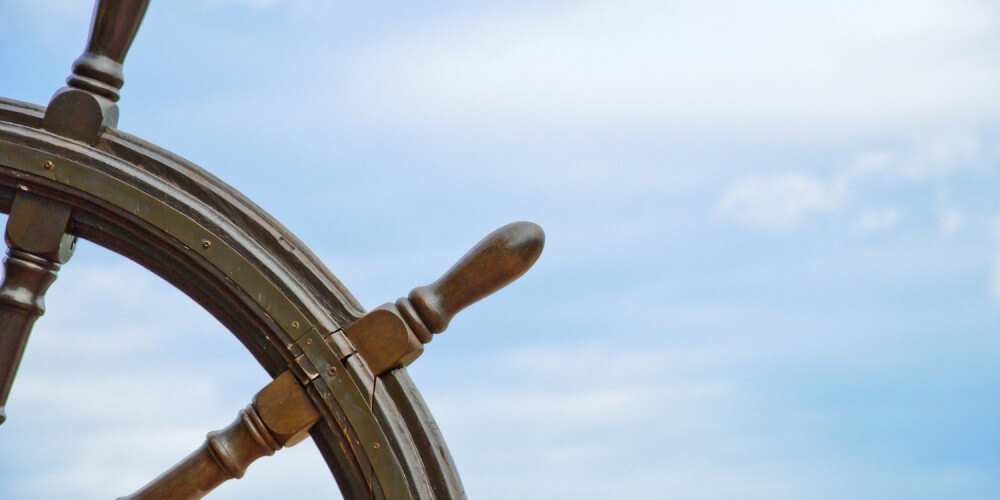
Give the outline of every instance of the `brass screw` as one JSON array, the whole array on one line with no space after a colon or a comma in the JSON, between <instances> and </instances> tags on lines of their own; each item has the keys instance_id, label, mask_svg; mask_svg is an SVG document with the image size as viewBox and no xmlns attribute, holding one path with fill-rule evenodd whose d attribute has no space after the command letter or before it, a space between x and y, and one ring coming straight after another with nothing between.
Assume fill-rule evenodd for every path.
<instances>
[{"instance_id":1,"label":"brass screw","mask_svg":"<svg viewBox=\"0 0 1000 500\"><path fill-rule=\"evenodd\" d=\"M312 341L312 339L307 339L306 342L307 345L311 345Z\"/></svg>"},{"instance_id":2,"label":"brass screw","mask_svg":"<svg viewBox=\"0 0 1000 500\"><path fill-rule=\"evenodd\" d=\"M380 443L377 443L377 442L372 445L373 449L378 450L380 447Z\"/></svg>"},{"instance_id":3,"label":"brass screw","mask_svg":"<svg viewBox=\"0 0 1000 500\"><path fill-rule=\"evenodd\" d=\"M43 167L48 170L50 170L54 169L54 163L51 161L46 161L43 163Z\"/></svg>"},{"instance_id":4,"label":"brass screw","mask_svg":"<svg viewBox=\"0 0 1000 500\"><path fill-rule=\"evenodd\" d=\"M206 249L210 248L212 243L208 240L206 239L202 241L202 246L205 250Z\"/></svg>"},{"instance_id":5,"label":"brass screw","mask_svg":"<svg viewBox=\"0 0 1000 500\"><path fill-rule=\"evenodd\" d=\"M330 376L334 376L336 374L337 370L335 366L329 366L327 370L327 374Z\"/></svg>"},{"instance_id":6,"label":"brass screw","mask_svg":"<svg viewBox=\"0 0 1000 500\"><path fill-rule=\"evenodd\" d=\"M298 321L292 321L291 323L291 327L294 328L299 328L300 324Z\"/></svg>"}]
</instances>

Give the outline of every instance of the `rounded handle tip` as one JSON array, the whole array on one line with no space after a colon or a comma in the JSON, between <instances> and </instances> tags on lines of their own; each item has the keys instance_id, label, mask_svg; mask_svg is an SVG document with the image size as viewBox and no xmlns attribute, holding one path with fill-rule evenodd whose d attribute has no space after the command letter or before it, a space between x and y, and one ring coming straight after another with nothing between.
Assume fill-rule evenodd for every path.
<instances>
[{"instance_id":1,"label":"rounded handle tip","mask_svg":"<svg viewBox=\"0 0 1000 500\"><path fill-rule=\"evenodd\" d=\"M545 234L540 226L531 222L522 221L506 225L492 232L468 252L438 280L429 285L415 288L409 295L410 301L428 329L435 334L445 330L456 313L513 281L525 273L539 257L544 246Z\"/></svg>"}]
</instances>

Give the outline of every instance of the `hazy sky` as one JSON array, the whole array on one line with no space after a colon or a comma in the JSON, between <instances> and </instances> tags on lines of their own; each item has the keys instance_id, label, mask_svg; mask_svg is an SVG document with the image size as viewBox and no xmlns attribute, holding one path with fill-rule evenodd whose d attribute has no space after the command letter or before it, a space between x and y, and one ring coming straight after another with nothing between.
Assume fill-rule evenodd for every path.
<instances>
[{"instance_id":1,"label":"hazy sky","mask_svg":"<svg viewBox=\"0 0 1000 500\"><path fill-rule=\"evenodd\" d=\"M1000 165L1000 4L965 0L725 1L342 2L275 0L154 1L126 62L120 127L196 162L244 192L300 236L369 309L434 279L483 235L505 223L526 218L544 226L548 245L534 269L509 288L460 315L410 369L445 435L471 498L997 498L1000 494ZM234 338L191 301L126 259L83 241L47 297L49 311L35 328L0 431L0 498L105 498L131 492L200 444L206 431L224 427L268 379ZM89 1L0 0L0 95L44 105L83 48L91 10ZM336 489L315 447L307 442L254 465L243 480L221 487L213 498L275 498L292 477L296 498Z\"/></svg>"}]
</instances>

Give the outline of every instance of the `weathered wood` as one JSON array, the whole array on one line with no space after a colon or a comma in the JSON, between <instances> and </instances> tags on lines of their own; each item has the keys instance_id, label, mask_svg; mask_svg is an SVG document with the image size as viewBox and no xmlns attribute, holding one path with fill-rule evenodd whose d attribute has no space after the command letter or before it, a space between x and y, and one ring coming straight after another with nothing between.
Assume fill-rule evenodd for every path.
<instances>
[{"instance_id":1,"label":"weathered wood","mask_svg":"<svg viewBox=\"0 0 1000 500\"><path fill-rule=\"evenodd\" d=\"M227 326L271 375L279 374L297 360L322 369L308 383L307 391L324 419L312 431L346 498L452 498L465 496L441 435L427 430L428 411L403 370L385 374L407 390L384 391L342 329L365 313L346 289L298 239L248 199L203 170L170 153L116 130L119 92L123 82L122 64L148 4L148 0L98 0L86 49L73 68L66 87L57 92L46 109L0 100L0 138L11 141L0 145L0 211L9 210L15 189L30 189L74 208L69 230L136 261L180 288ZM493 290L477 291L474 284L470 292L437 309L415 307L414 296L386 306L386 338L371 337L369 343L385 355L379 371L410 361L432 337L431 331L442 331L454 313ZM243 473L236 463L272 446L260 432L264 447L237 448L269 412L285 413L254 402L231 427L209 437L204 453L197 452L177 470L207 470L206 459L223 464L229 477ZM55 271L41 273L59 252L40 256L12 248L7 264L13 298L32 298L23 289L39 288L37 307ZM277 443L293 443L304 435L290 426L266 429ZM462 279L463 271L435 284L447 295L448 280ZM26 242L38 235L27 225L19 234ZM227 443L233 444L234 459L224 461ZM204 232L207 238L191 243L191 235ZM36 279L17 278L18 272Z\"/></svg>"},{"instance_id":2,"label":"weathered wood","mask_svg":"<svg viewBox=\"0 0 1000 500\"><path fill-rule=\"evenodd\" d=\"M279 445L287 447L297 444L307 436L309 428L318 420L319 414L304 389L297 381L294 375L290 372L285 372L262 389L254 398L252 405L256 410L267 429Z\"/></svg>"},{"instance_id":3,"label":"weathered wood","mask_svg":"<svg viewBox=\"0 0 1000 500\"><path fill-rule=\"evenodd\" d=\"M541 227L531 222L516 222L499 228L487 236L468 252L438 280L429 285L415 288L409 295L408 299L424 324L433 333L443 332L456 313L508 284L526 272L538 258L544 245L544 233Z\"/></svg>"},{"instance_id":4,"label":"weathered wood","mask_svg":"<svg viewBox=\"0 0 1000 500\"><path fill-rule=\"evenodd\" d=\"M365 314L354 298L304 244L251 201L204 170L171 153L113 128L104 129L93 148L40 131L45 108L0 99L0 139L35 149L37 155L11 155L9 146L0 145L0 211L7 213L19 185L74 206L69 230L143 265L189 295L230 329L272 376L279 374L303 351L282 335L287 322L278 322L263 305L276 301L291 301L321 333L335 332ZM369 401L372 409L389 438L391 453L371 453L373 446L357 446L365 440L359 423L371 426L357 415L356 405L345 405L341 394L332 394L321 383L312 383L308 390L325 418L311 432L346 498L401 497L389 491L400 483L422 499L427 490L413 484L426 484L427 477L441 478L450 488L434 488L433 498L462 497L460 482L452 464L441 459L447 448L440 435L429 434L430 440L411 440L405 433L416 432L410 422L399 422L414 406L427 413L422 401L400 391ZM104 173L183 213L234 248L252 264L243 271L260 273L279 288L280 294L265 295L265 304L260 303L260 289L232 277L200 247L191 249L171 235L171 225L155 225L144 219L146 212L130 205L117 205L105 198L106 181L97 179L96 172ZM344 371L355 381L371 377L365 362L346 362ZM328 347L342 357L354 349L340 331ZM86 165L87 170L62 171L60 160ZM405 479L379 471L404 466ZM42 169L42 161L56 159L56 169ZM412 449L416 446L436 451L432 454ZM405 373L400 376L416 392ZM40 155L40 161L23 161Z\"/></svg>"},{"instance_id":5,"label":"weathered wood","mask_svg":"<svg viewBox=\"0 0 1000 500\"><path fill-rule=\"evenodd\" d=\"M498 229L487 236L468 252L438 280L429 285L415 288L407 298L401 298L394 304L383 304L343 330L346 336L351 340L374 374L379 375L395 368L408 365L423 353L423 343L430 342L433 333L443 332L455 314L466 307L505 286L526 272L540 255L544 244L544 232L538 225L530 222L516 222Z\"/></svg>"},{"instance_id":6,"label":"weathered wood","mask_svg":"<svg viewBox=\"0 0 1000 500\"><path fill-rule=\"evenodd\" d=\"M123 62L148 6L149 0L98 0L95 5L88 41L84 53L72 64L72 73L67 79L67 86L57 91L50 101L43 123L45 128L55 133L94 145L105 128L116 126L119 113L118 109L119 91L124 83Z\"/></svg>"},{"instance_id":7,"label":"weathered wood","mask_svg":"<svg viewBox=\"0 0 1000 500\"><path fill-rule=\"evenodd\" d=\"M72 73L66 82L72 87L87 90L105 97L113 101L118 101L119 97L118 90L123 86L124 80L122 65L148 7L149 0L98 0L95 4L90 33L85 51L72 65Z\"/></svg>"},{"instance_id":8,"label":"weathered wood","mask_svg":"<svg viewBox=\"0 0 1000 500\"><path fill-rule=\"evenodd\" d=\"M386 434L388 439L388 444L396 455L403 457L400 461L403 467L414 498L447 498L443 495L435 495L429 472L421 456L422 451L418 449L415 439L409 432L409 423L404 418L398 407L392 402L391 395L386 392L382 377L374 377L373 382L373 389L371 405L380 424L389 430ZM361 359L358 355L353 357Z\"/></svg>"},{"instance_id":9,"label":"weathered wood","mask_svg":"<svg viewBox=\"0 0 1000 500\"><path fill-rule=\"evenodd\" d=\"M286 371L263 388L228 427L208 434L205 442L196 450L170 469L133 494L122 498L138 500L181 500L201 498L227 480L241 478L250 464L261 457L273 455L280 448L295 445L307 436L310 428L320 419L320 414L293 373Z\"/></svg>"},{"instance_id":10,"label":"weathered wood","mask_svg":"<svg viewBox=\"0 0 1000 500\"><path fill-rule=\"evenodd\" d=\"M273 377L283 372L301 349L282 332L289 322L279 321L263 306L282 301L290 302L322 331L335 331L363 315L363 309L330 271L291 233L251 201L204 170L150 144L112 129L101 136L100 151L33 129L41 119L42 107L14 105L5 107L6 117L16 123L0 122L0 210L7 212L19 185L73 205L72 232L135 261L167 280L213 314L242 342ZM328 389L323 399L325 422L313 435L345 498L369 498L399 486L402 475L389 473L399 466L392 453L372 453L371 447L355 447L358 436L377 436L380 431L368 405L341 404L346 394ZM153 226L143 218L149 214L146 205L126 204L124 210L106 199L105 190L118 180L148 195L146 201L168 204L211 231L214 237L237 249L252 264L239 270L242 275L260 273L251 280L234 277L208 253L187 247L170 234L176 219L163 226ZM262 277L280 288L280 293L266 294L252 283ZM330 344L334 358L348 342ZM24 155L12 143L31 147L35 153ZM42 163L50 158L55 159L55 169L43 169ZM87 168L69 169L70 161Z\"/></svg>"},{"instance_id":11,"label":"weathered wood","mask_svg":"<svg viewBox=\"0 0 1000 500\"><path fill-rule=\"evenodd\" d=\"M408 365L423 353L423 344L411 331L393 304L385 304L375 309L344 329L345 334L353 343L373 373L377 375L396 367Z\"/></svg>"},{"instance_id":12,"label":"weathered wood","mask_svg":"<svg viewBox=\"0 0 1000 500\"><path fill-rule=\"evenodd\" d=\"M40 197L28 192L20 191L15 196L7 226L5 236L8 246L8 253L3 263L4 277L0 289L0 424L6 420L6 404L34 322L45 312L44 295L55 279L60 266L71 257L76 238L65 234L71 211L68 205Z\"/></svg>"},{"instance_id":13,"label":"weathered wood","mask_svg":"<svg viewBox=\"0 0 1000 500\"><path fill-rule=\"evenodd\" d=\"M431 493L420 498L459 499L466 498L465 490L451 454L446 446L439 446L444 440L440 430L426 404L404 368L398 368L380 376L375 400L377 406L380 401L388 400L397 402L391 407L399 414L391 420L406 427L406 432L397 432L393 434L403 439L409 440L405 448L420 455L420 460L413 459L408 462L430 465L423 472L422 479L428 483Z\"/></svg>"}]
</instances>

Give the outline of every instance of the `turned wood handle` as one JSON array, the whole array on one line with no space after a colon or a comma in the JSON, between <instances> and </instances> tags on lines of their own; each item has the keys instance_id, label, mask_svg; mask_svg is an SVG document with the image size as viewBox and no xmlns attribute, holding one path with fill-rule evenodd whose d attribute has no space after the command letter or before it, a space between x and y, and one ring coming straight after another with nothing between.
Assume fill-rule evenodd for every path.
<instances>
[{"instance_id":1,"label":"turned wood handle","mask_svg":"<svg viewBox=\"0 0 1000 500\"><path fill-rule=\"evenodd\" d=\"M98 0L95 5L90 34L85 51L73 64L72 73L67 80L69 86L89 91L115 101L119 99L119 90L123 84L123 75L122 64L148 6L150 0Z\"/></svg>"},{"instance_id":2,"label":"turned wood handle","mask_svg":"<svg viewBox=\"0 0 1000 500\"><path fill-rule=\"evenodd\" d=\"M409 301L429 331L436 334L444 331L455 314L466 307L505 286L526 272L538 258L543 248L545 235L541 227L531 222L516 222L502 227L491 233L468 252L438 280L431 284L413 289L409 295Z\"/></svg>"},{"instance_id":3,"label":"turned wood handle","mask_svg":"<svg viewBox=\"0 0 1000 500\"><path fill-rule=\"evenodd\" d=\"M119 500L188 500L201 498L227 480L241 478L250 464L262 457L272 455L282 447L292 446L305 438L309 430L321 417L304 388L291 371L285 371L264 387L253 399L252 403L239 413L235 421L226 428L208 433L206 440L200 447L178 463L131 495L119 498Z\"/></svg>"}]
</instances>

